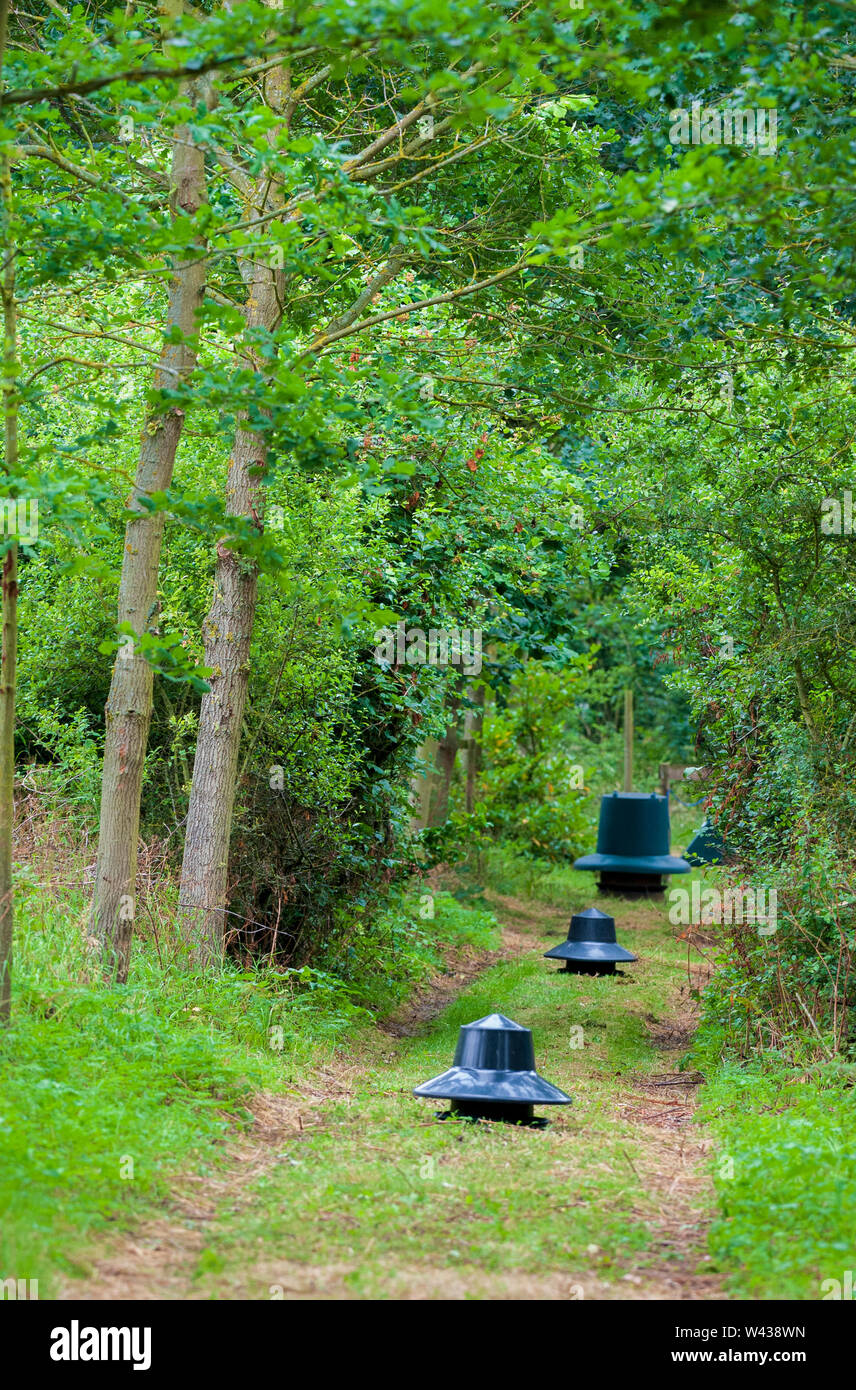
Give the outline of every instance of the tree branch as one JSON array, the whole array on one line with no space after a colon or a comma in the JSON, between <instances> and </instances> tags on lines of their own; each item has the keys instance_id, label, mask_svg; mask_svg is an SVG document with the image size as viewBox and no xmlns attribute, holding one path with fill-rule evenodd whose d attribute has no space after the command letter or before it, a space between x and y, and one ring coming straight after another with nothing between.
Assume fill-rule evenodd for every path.
<instances>
[{"instance_id":1,"label":"tree branch","mask_svg":"<svg viewBox=\"0 0 856 1390\"><path fill-rule=\"evenodd\" d=\"M312 343L296 358L297 363L334 342L385 322L406 316L419 310L452 302L498 283L521 271L527 264L526 258L522 258L512 266L494 275L452 291L408 304L381 314L373 315L353 325L323 334Z\"/></svg>"}]
</instances>

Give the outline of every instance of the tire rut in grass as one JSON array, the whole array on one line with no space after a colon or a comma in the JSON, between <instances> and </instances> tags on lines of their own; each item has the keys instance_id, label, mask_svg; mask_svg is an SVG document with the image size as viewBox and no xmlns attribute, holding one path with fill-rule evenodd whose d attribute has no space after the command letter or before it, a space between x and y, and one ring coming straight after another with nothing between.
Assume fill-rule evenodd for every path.
<instances>
[{"instance_id":1,"label":"tire rut in grass","mask_svg":"<svg viewBox=\"0 0 856 1390\"><path fill-rule=\"evenodd\" d=\"M505 928L502 932L502 948L492 951L476 951L468 947L448 951L444 969L413 995L389 1018L378 1021L377 1028L389 1036L405 1038L418 1036L432 1020L438 1016L456 996L460 994L481 975L499 961L520 954L528 948L529 942L513 929Z\"/></svg>"},{"instance_id":2,"label":"tire rut in grass","mask_svg":"<svg viewBox=\"0 0 856 1390\"><path fill-rule=\"evenodd\" d=\"M704 1268L711 1263L706 1239L714 1203L713 1183L708 1170L711 1139L695 1122L699 1088L705 1080L700 1072L679 1070L698 1025L698 986L705 981L706 967L690 968L688 980L675 989L664 1010L664 1017L645 1016L647 1033L668 1071L638 1074L628 1079L628 1090L621 1107L622 1117L639 1130L640 1164L648 1189L659 1210L655 1223L654 1246L663 1262L661 1271L652 1270L654 1277L674 1287L673 1297L688 1300L728 1298L719 1275Z\"/></svg>"},{"instance_id":3,"label":"tire rut in grass","mask_svg":"<svg viewBox=\"0 0 856 1390\"><path fill-rule=\"evenodd\" d=\"M615 1118L633 1126L636 1148L630 1165L644 1185L656 1210L653 1222L650 1212L640 1207L629 1213L652 1228L653 1265L624 1272L619 1278L631 1287L623 1295L613 1288L594 1293L592 1297L691 1300L727 1298L717 1274L704 1268L710 1263L706 1240L714 1194L707 1163L712 1141L695 1122L699 1086L705 1081L699 1072L680 1070L699 1022L698 994L711 975L703 956L704 941L686 938L688 951L699 945L703 960L686 966L686 978L679 978L663 1000L658 1016L647 1014L641 1019L651 1043L661 1058L664 1071L630 1075ZM526 924L531 932L545 936L564 935L569 914L541 904L493 895L489 901L499 916L511 914L517 926ZM663 907L655 902L627 903L617 900L603 905L619 921L619 935L635 932L651 936L664 930ZM615 999L617 1007L633 1011L632 998L622 994ZM614 980L615 987L633 983L633 966L624 978Z\"/></svg>"}]
</instances>

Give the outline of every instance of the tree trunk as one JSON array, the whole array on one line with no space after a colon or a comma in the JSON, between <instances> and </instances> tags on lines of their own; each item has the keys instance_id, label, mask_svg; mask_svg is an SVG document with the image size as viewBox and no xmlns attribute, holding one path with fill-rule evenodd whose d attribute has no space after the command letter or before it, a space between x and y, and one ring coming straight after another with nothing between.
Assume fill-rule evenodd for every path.
<instances>
[{"instance_id":1,"label":"tree trunk","mask_svg":"<svg viewBox=\"0 0 856 1390\"><path fill-rule=\"evenodd\" d=\"M211 669L210 686L201 706L180 886L180 920L182 933L192 945L195 960L203 969L216 963L222 955L225 937L228 857L234 805L241 731L249 679L249 655L257 601L257 567L220 544L217 553L213 602L204 627L205 665ZM261 527L265 492L259 480L265 465L266 444L254 431L237 428L227 476L227 513L252 519ZM274 329L281 312L281 273L255 263L248 278L249 296L245 311L247 327ZM257 371L264 370L264 365L254 352L252 360Z\"/></svg>"},{"instance_id":2,"label":"tree trunk","mask_svg":"<svg viewBox=\"0 0 856 1390\"><path fill-rule=\"evenodd\" d=\"M633 775L634 719L634 698L632 688L628 687L624 693L624 722L623 726L624 740L623 789L626 793L632 791Z\"/></svg>"},{"instance_id":3,"label":"tree trunk","mask_svg":"<svg viewBox=\"0 0 856 1390\"><path fill-rule=\"evenodd\" d=\"M436 774L436 760L438 744L436 739L427 739L418 750L418 757L424 765L423 770L414 773L410 785L410 799L412 810L410 825L411 835L427 827L429 823L432 790Z\"/></svg>"},{"instance_id":4,"label":"tree trunk","mask_svg":"<svg viewBox=\"0 0 856 1390\"><path fill-rule=\"evenodd\" d=\"M222 958L225 940L229 848L233 816L242 725L249 680L249 656L257 602L257 567L220 543L217 550L213 601L204 627L205 665L213 671L201 706L180 884L180 929L201 969L212 967ZM227 474L226 513L251 519L262 530L265 494L261 481L266 461L265 439L238 423ZM243 312L248 332L261 327L272 333L282 318L285 281L284 272L250 259L239 258L239 267L249 293ZM283 207L282 181L265 174L253 187L243 175L245 205L254 207L259 215L275 213ZM266 104L282 119L267 135L273 145L288 122L285 74L277 65L262 79ZM245 349L246 360L256 372L270 375L270 364L253 345ZM266 0L276 10L279 0Z\"/></svg>"},{"instance_id":5,"label":"tree trunk","mask_svg":"<svg viewBox=\"0 0 856 1390\"><path fill-rule=\"evenodd\" d=\"M18 596L17 541L13 541L3 558L2 571L2 656L0 660L0 1024L8 1023L11 1011L11 979L13 948L13 890L12 877L14 810L14 757ZM4 419L4 468L7 478L14 480L18 462L18 411L17 390L18 354L14 248L10 233L12 207L11 168L8 150L4 150L0 164L0 201L2 205L3 261L0 289L3 307L3 340L2 396ZM0 64L4 47L6 12L0 14Z\"/></svg>"},{"instance_id":6,"label":"tree trunk","mask_svg":"<svg viewBox=\"0 0 856 1390\"><path fill-rule=\"evenodd\" d=\"M800 708L807 731L812 742L816 744L819 742L819 736L812 712L809 691L801 661L797 656L794 660L795 678Z\"/></svg>"},{"instance_id":7,"label":"tree trunk","mask_svg":"<svg viewBox=\"0 0 856 1390\"><path fill-rule=\"evenodd\" d=\"M481 759L481 737L483 728L486 687L482 682L470 696L479 708L467 711L465 728L466 766L466 780L465 805L467 813L472 813L475 805L476 780Z\"/></svg>"},{"instance_id":8,"label":"tree trunk","mask_svg":"<svg viewBox=\"0 0 856 1390\"><path fill-rule=\"evenodd\" d=\"M147 660L136 654L135 643L126 639L116 656L107 703L99 839L90 933L101 941L104 974L122 983L127 979L134 917L141 792L153 698L153 670ZM184 412L174 407L165 414L150 413L145 422L130 508L140 515L126 526L117 622L129 624L138 635L150 629L157 606L157 583L164 525L164 512L148 513L139 499L169 488L184 420ZM187 126L175 130L171 175L173 216L192 216L206 200L204 153L193 141ZM184 340L198 333L197 313L203 303L206 275L205 259L198 257L176 263L170 282L166 329L179 329ZM185 380L196 364L197 352L192 342L165 342L154 378L154 389L175 386Z\"/></svg>"},{"instance_id":9,"label":"tree trunk","mask_svg":"<svg viewBox=\"0 0 856 1390\"><path fill-rule=\"evenodd\" d=\"M458 734L457 719L447 729L438 746L437 755L438 776L434 791L429 824L433 827L443 825L448 818L449 798L452 779L458 751L460 744Z\"/></svg>"}]
</instances>

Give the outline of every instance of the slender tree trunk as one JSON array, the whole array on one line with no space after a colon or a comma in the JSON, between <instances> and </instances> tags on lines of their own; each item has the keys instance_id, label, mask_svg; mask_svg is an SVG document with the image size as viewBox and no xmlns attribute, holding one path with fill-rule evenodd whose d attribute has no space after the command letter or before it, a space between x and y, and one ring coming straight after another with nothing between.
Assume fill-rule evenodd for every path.
<instances>
[{"instance_id":1,"label":"slender tree trunk","mask_svg":"<svg viewBox=\"0 0 856 1390\"><path fill-rule=\"evenodd\" d=\"M418 750L418 757L424 765L423 769L414 773L410 786L410 799L412 811L410 826L411 833L416 833L429 825L432 790L436 776L436 762L438 743L436 739L427 739Z\"/></svg>"},{"instance_id":2,"label":"slender tree trunk","mask_svg":"<svg viewBox=\"0 0 856 1390\"><path fill-rule=\"evenodd\" d=\"M479 708L467 711L465 731L466 749L466 780L465 803L466 810L469 814L474 810L476 798L476 780L480 764L481 752L481 738L483 729L486 688L482 682L470 696Z\"/></svg>"},{"instance_id":3,"label":"slender tree trunk","mask_svg":"<svg viewBox=\"0 0 856 1390\"><path fill-rule=\"evenodd\" d=\"M256 566L221 544L217 548L213 601L204 627L205 665L213 671L201 706L180 884L180 931L191 946L196 963L203 969L216 965L222 957L225 939L229 848L235 800L241 733L250 672L249 654L256 611L258 578ZM226 495L226 514L252 519L260 530L263 525L265 491L260 479L265 469L267 445L262 437L239 422L229 462ZM244 314L247 330L263 328L272 333L282 318L285 278L282 271L252 260L239 258L239 266L248 291ZM287 80L282 66L276 66L264 77L263 88L267 105L282 118L267 138L273 143L288 122ZM282 181L265 176L253 188L248 182L244 197L261 212L272 213L283 207ZM269 374L270 366L253 346L245 350L247 359L256 372ZM278 0L267 0L273 9L279 8Z\"/></svg>"},{"instance_id":4,"label":"slender tree trunk","mask_svg":"<svg viewBox=\"0 0 856 1390\"><path fill-rule=\"evenodd\" d=\"M794 669L796 685L801 712L811 741L816 744L820 741L812 711L811 702L808 686L800 658L796 657L794 661Z\"/></svg>"},{"instance_id":5,"label":"slender tree trunk","mask_svg":"<svg viewBox=\"0 0 856 1390\"><path fill-rule=\"evenodd\" d=\"M216 964L222 954L225 937L228 858L235 797L241 732L250 672L249 654L257 603L257 567L222 545L218 546L212 605L204 626L205 665L211 669L210 686L201 706L181 876L180 913L182 935L191 943L195 960L203 968ZM261 528L264 508L264 490L259 480L265 466L266 444L254 431L237 428L227 476L227 513L252 519ZM281 273L254 262L248 280L247 327L274 328L281 313ZM253 365L260 372L265 366L254 354Z\"/></svg>"},{"instance_id":6,"label":"slender tree trunk","mask_svg":"<svg viewBox=\"0 0 856 1390\"><path fill-rule=\"evenodd\" d=\"M14 756L18 598L17 541L13 541L2 560L2 656L0 660L0 1025L9 1022L11 1008L11 978L13 951L13 896L12 873L14 815ZM8 479L15 479L18 460L18 412L17 391L18 353L14 247L11 236L12 193L9 149L4 149L0 162L0 202L2 206L3 262L0 286L3 308L3 340L2 396L4 419L4 470ZM5 41L6 14L5 7L0 17L0 65Z\"/></svg>"},{"instance_id":7,"label":"slender tree trunk","mask_svg":"<svg viewBox=\"0 0 856 1390\"><path fill-rule=\"evenodd\" d=\"M624 723L623 727L624 741L623 792L631 792L633 780L634 715L634 701L632 688L627 688L624 693Z\"/></svg>"},{"instance_id":8,"label":"slender tree trunk","mask_svg":"<svg viewBox=\"0 0 856 1390\"><path fill-rule=\"evenodd\" d=\"M430 815L430 823L431 827L443 825L448 817L450 789L458 752L460 745L456 718L448 727L438 746L437 755L438 776L435 786Z\"/></svg>"},{"instance_id":9,"label":"slender tree trunk","mask_svg":"<svg viewBox=\"0 0 856 1390\"><path fill-rule=\"evenodd\" d=\"M216 964L222 956L226 930L229 844L233 817L242 724L249 681L249 655L257 602L257 569L222 545L218 547L212 606L205 624L205 663L212 671L209 691L202 699L180 887L180 925L202 969ZM259 480L267 449L263 438L239 425L230 459L227 486L227 513L252 519L261 529L264 510L264 490ZM275 329L282 318L285 281L284 273L250 260L238 261L249 292L245 313L247 328ZM266 175L254 184L227 156L226 164L246 205L260 215L278 212L284 204L281 181ZM289 123L296 99L284 68L275 65L263 80L267 106L281 118L267 137L274 144ZM327 333L350 326L366 303L399 273L404 261L393 255L348 311L328 325ZM270 365L251 349L247 355L256 372L269 373ZM266 0L272 9L281 8L279 0Z\"/></svg>"},{"instance_id":10,"label":"slender tree trunk","mask_svg":"<svg viewBox=\"0 0 856 1390\"><path fill-rule=\"evenodd\" d=\"M128 973L134 916L141 791L153 699L153 672L149 662L135 652L135 643L126 640L116 656L107 703L98 854L90 931L101 941L104 974L124 983ZM138 465L130 507L140 516L127 524L118 605L118 622L129 624L138 635L151 628L157 605L157 585L165 514L145 511L140 499L170 486L185 413L175 407L164 414L149 414L143 430ZM193 216L206 199L204 156L185 126L175 130L171 175L173 216ZM198 332L197 314L205 294L206 262L201 256L176 263L170 282L166 329L178 329L185 340ZM174 387L186 379L198 359L195 345L184 341L165 343L154 379L155 389Z\"/></svg>"}]
</instances>

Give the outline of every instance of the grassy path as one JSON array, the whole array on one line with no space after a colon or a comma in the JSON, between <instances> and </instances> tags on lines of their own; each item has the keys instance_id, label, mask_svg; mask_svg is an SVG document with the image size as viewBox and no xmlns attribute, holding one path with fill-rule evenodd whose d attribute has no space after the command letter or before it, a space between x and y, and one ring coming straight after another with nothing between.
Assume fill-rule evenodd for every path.
<instances>
[{"instance_id":1,"label":"grassy path","mask_svg":"<svg viewBox=\"0 0 856 1390\"><path fill-rule=\"evenodd\" d=\"M255 1129L235 1143L220 1176L182 1180L168 1212L96 1255L87 1277L66 1282L66 1297L248 1298L722 1298L722 1287L707 1263L705 1236L714 1195L706 1175L706 1136L691 1120L696 1087L677 1072L693 1023L684 952L663 927L663 906L615 904L622 939L641 957L623 976L601 980L557 974L541 953L565 934L568 912L496 895L490 901L504 927L505 951L476 978L445 980L382 1030L374 1027L286 1095L258 1097ZM497 1009L534 1028L538 1071L573 1095L575 1105L553 1112L547 1131L435 1122L431 1104L411 1097L412 1086L449 1065L459 1025Z\"/></svg>"}]
</instances>

